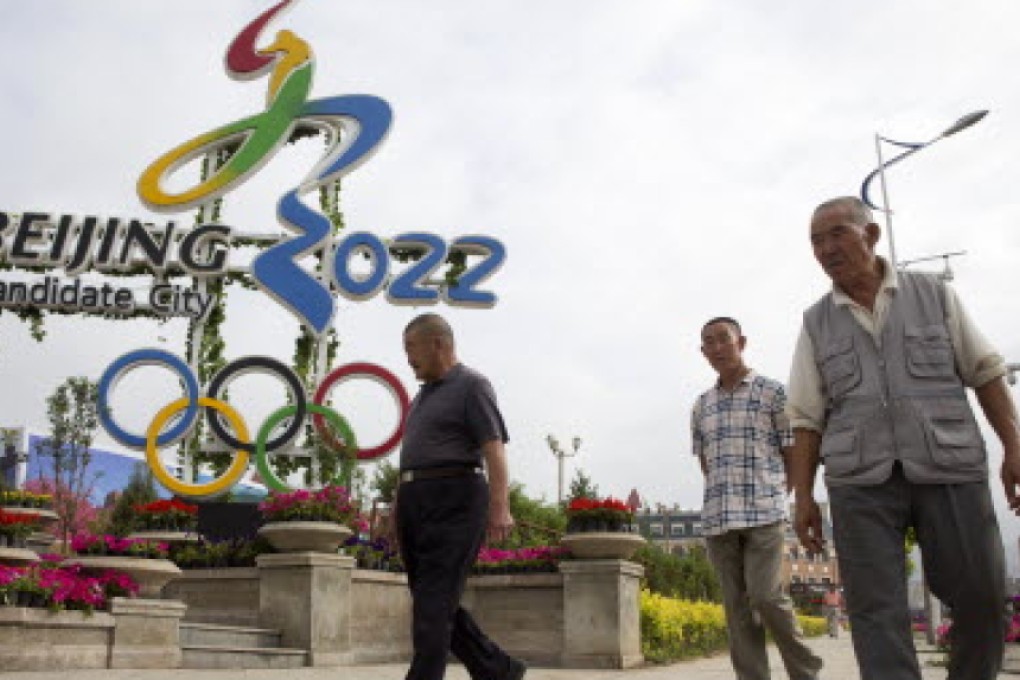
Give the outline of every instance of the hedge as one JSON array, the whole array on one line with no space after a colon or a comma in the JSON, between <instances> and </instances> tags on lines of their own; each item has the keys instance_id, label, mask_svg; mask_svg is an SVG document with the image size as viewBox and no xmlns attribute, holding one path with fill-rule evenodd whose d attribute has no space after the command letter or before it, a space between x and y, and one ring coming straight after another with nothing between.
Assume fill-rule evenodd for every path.
<instances>
[{"instance_id":1,"label":"hedge","mask_svg":"<svg viewBox=\"0 0 1020 680\"><path fill-rule=\"evenodd\" d=\"M648 661L660 663L708 655L722 651L728 647L724 611L721 605L713 603L682 600L665 597L643 589L640 598L640 619L642 639L642 652ZM827 632L825 618L796 615L806 637L815 637Z\"/></svg>"}]
</instances>

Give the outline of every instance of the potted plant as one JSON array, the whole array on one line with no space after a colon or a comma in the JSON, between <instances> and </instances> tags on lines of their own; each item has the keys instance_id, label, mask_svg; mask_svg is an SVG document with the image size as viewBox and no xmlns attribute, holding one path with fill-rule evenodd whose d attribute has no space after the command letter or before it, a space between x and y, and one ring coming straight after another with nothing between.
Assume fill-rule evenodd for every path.
<instances>
[{"instance_id":1,"label":"potted plant","mask_svg":"<svg viewBox=\"0 0 1020 680\"><path fill-rule=\"evenodd\" d=\"M0 509L0 548L25 549L25 542L38 525L38 520L34 515L6 512Z\"/></svg>"},{"instance_id":2,"label":"potted plant","mask_svg":"<svg viewBox=\"0 0 1020 680\"><path fill-rule=\"evenodd\" d=\"M134 505L134 524L137 531L146 532L194 532L197 527L198 506L185 503L177 499L161 500L146 504Z\"/></svg>"},{"instance_id":3,"label":"potted plant","mask_svg":"<svg viewBox=\"0 0 1020 680\"><path fill-rule=\"evenodd\" d=\"M144 539L130 538L121 538L110 535L97 535L81 534L72 539L71 546L77 556L67 560L68 564L79 564L84 571L95 573L111 569L124 572L138 584L141 596L158 598L164 585L181 574L180 568L167 559L169 547L166 543Z\"/></svg>"},{"instance_id":4,"label":"potted plant","mask_svg":"<svg viewBox=\"0 0 1020 680\"><path fill-rule=\"evenodd\" d=\"M633 514L627 506L619 500L610 497L602 500L591 498L573 498L567 508L568 524L566 533L560 543L576 557L584 559L628 559L644 541L643 537L630 532L633 521Z\"/></svg>"},{"instance_id":5,"label":"potted plant","mask_svg":"<svg viewBox=\"0 0 1020 680\"><path fill-rule=\"evenodd\" d=\"M259 530L259 535L265 537L274 548L283 552L295 552L304 551L336 553L338 549L353 533L351 525L363 523L346 489L341 486L327 486L317 491L299 490L287 493L271 492L269 497L258 506L266 523Z\"/></svg>"}]
</instances>

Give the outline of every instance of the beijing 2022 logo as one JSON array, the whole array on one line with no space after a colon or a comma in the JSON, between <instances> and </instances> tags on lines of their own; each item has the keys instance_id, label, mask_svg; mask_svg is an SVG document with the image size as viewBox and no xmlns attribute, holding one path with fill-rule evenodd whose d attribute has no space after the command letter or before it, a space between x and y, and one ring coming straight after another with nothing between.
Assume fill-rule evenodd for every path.
<instances>
[{"instance_id":1,"label":"beijing 2022 logo","mask_svg":"<svg viewBox=\"0 0 1020 680\"><path fill-rule=\"evenodd\" d=\"M226 66L231 77L246 80L270 74L266 111L222 126L177 146L152 163L139 178L138 193L144 204L157 211L178 212L205 204L240 186L272 158L300 124L321 128L332 142L324 157L300 184L283 195L278 202L278 218L297 235L274 245L254 259L250 270L258 285L299 318L317 336L329 328L336 307L328 286L297 264L298 260L326 247L332 229L327 217L304 204L300 197L342 177L368 159L384 139L392 123L392 112L386 101L372 95L345 95L309 100L315 59L308 44L289 30L281 30L269 46L260 49L255 44L268 23L297 1L285 0L258 17L238 34L227 51ZM348 234L324 260L337 290L348 298L365 301L387 286L387 299L396 304L428 304L436 302L440 293L421 284L444 262L450 249L483 256L483 260L460 276L458 281L441 292L447 303L462 306L492 306L496 297L490 292L477 290L477 286L494 273L505 259L505 250L500 242L484 236L465 236L448 245L436 234L408 233L393 238L389 247L371 233ZM227 163L198 184L176 194L162 189L163 181L188 162L228 147L234 149ZM421 250L426 254L411 268L389 281L389 248ZM370 254L374 270L360 279L349 272L349 260L357 250Z\"/></svg>"},{"instance_id":2,"label":"beijing 2022 logo","mask_svg":"<svg viewBox=\"0 0 1020 680\"><path fill-rule=\"evenodd\" d=\"M264 49L255 46L266 26L297 1L284 0L259 16L235 37L225 57L228 73L243 80L269 74L267 110L222 126L181 144L154 161L139 177L138 194L146 205L160 212L177 212L208 204L241 185L271 159L300 125L317 127L327 135L327 152L308 176L278 200L278 218L295 236L280 240L252 260L251 272L258 285L290 311L318 338L329 329L336 308L331 289L352 300L367 300L384 289L391 304L428 305L442 300L454 306L492 307L496 295L478 288L502 265L506 252L500 241L481 235L462 236L449 243L435 234L408 231L385 242L369 232L354 232L333 243L333 228L328 218L305 205L300 197L336 180L369 158L386 136L393 118L388 103L371 95L345 95L309 100L314 62L310 47L292 32L282 29ZM303 430L303 421L311 413L314 428L329 447L342 447L363 461L386 455L400 443L409 400L398 378L382 367L365 362L343 364L322 378L311 400L294 370L269 356L234 359L214 375L203 392L194 369L178 357L161 349L140 349L116 359L98 381L100 422L112 437L129 448L142 449L158 481L177 494L197 497L218 495L240 480L253 456L262 478L271 489L288 488L270 467L267 455L290 445ZM378 446L360 447L347 419L326 404L329 390L349 379L370 379L386 388L397 403L397 425ZM122 376L142 365L162 366L176 374L186 393L157 412L143 434L120 426L111 406L112 394ZM235 452L228 470L210 482L200 483L177 479L165 469L158 451L183 439L204 415L215 438ZM231 380L252 371L276 376L288 388L288 402L253 432L238 412L223 397ZM196 185L176 193L163 189L164 182L189 162L223 151L229 155L220 167ZM453 251L478 257L454 282L436 289L429 279ZM415 251L422 256L398 275L389 276L391 250ZM321 253L324 272L318 277L299 265L299 259ZM358 253L369 254L369 274L353 275L350 260ZM220 239L229 238L229 228L221 227Z\"/></svg>"}]
</instances>

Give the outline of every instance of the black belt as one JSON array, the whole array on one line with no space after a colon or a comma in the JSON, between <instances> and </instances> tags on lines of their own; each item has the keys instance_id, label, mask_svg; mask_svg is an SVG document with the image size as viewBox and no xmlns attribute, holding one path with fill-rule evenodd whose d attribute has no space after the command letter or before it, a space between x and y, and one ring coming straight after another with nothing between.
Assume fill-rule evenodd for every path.
<instances>
[{"instance_id":1,"label":"black belt","mask_svg":"<svg viewBox=\"0 0 1020 680\"><path fill-rule=\"evenodd\" d=\"M482 468L474 466L469 467L463 466L448 466L444 467L437 467L406 470L400 471L399 478L401 483L430 479L462 477L474 476L482 474Z\"/></svg>"}]
</instances>

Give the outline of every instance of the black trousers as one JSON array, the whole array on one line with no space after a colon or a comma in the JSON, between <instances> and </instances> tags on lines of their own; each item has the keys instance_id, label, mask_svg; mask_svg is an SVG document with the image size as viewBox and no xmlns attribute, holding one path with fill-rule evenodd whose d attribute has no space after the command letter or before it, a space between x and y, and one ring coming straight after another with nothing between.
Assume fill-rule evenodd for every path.
<instances>
[{"instance_id":1,"label":"black trousers","mask_svg":"<svg viewBox=\"0 0 1020 680\"><path fill-rule=\"evenodd\" d=\"M1005 590L1004 551L987 481L963 484L925 485L909 483L898 464L887 481L875 486L829 488L835 543L844 584L854 646L862 680L920 680L921 676L912 639L906 589L904 538L907 525L915 526L925 573L932 593L952 608L951 649L948 680L993 680L1001 667L1005 629Z\"/></svg>"},{"instance_id":2,"label":"black trousers","mask_svg":"<svg viewBox=\"0 0 1020 680\"><path fill-rule=\"evenodd\" d=\"M474 475L467 477L428 479L401 484L398 490L398 528L402 557L406 566L413 603L412 616L413 659L406 680L440 680L444 677L448 653L452 652L464 665L473 680L499 680L506 676L511 659L481 631L468 612L459 605L465 582L483 542L486 528L489 498L488 486L482 477Z\"/></svg>"}]
</instances>

